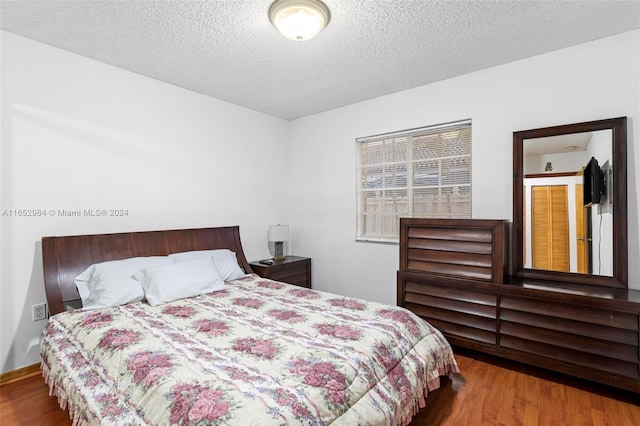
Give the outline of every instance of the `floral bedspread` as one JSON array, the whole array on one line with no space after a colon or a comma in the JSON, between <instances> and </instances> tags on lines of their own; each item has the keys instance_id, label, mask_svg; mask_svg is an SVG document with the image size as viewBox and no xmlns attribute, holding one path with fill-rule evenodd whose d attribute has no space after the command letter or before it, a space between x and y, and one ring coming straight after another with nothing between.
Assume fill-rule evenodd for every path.
<instances>
[{"instance_id":1,"label":"floral bedspread","mask_svg":"<svg viewBox=\"0 0 640 426\"><path fill-rule=\"evenodd\" d=\"M415 412L424 405L426 394L439 386L439 376L459 372L451 348L442 335L428 324L404 309L302 288L249 275L245 278L227 283L226 290L153 307L143 302L102 310L65 312L52 317L43 333L41 349L43 375L64 409L68 407L75 424L114 425L202 425L206 424L255 425L399 425L408 423Z\"/></svg>"}]
</instances>

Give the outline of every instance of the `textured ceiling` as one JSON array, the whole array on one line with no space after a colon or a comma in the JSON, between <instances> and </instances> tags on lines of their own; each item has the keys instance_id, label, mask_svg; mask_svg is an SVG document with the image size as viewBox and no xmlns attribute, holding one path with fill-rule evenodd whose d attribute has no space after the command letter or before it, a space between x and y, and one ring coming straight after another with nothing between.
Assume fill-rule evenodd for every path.
<instances>
[{"instance_id":1,"label":"textured ceiling","mask_svg":"<svg viewBox=\"0 0 640 426\"><path fill-rule=\"evenodd\" d=\"M324 0L333 15L329 26L313 40L300 43L285 39L272 26L266 14L272 0L211 0L203 1L93 0L21 1L1 0L1 29L156 79L285 119L293 119L342 106L631 30L640 28L640 1L530 1Z\"/></svg>"}]
</instances>

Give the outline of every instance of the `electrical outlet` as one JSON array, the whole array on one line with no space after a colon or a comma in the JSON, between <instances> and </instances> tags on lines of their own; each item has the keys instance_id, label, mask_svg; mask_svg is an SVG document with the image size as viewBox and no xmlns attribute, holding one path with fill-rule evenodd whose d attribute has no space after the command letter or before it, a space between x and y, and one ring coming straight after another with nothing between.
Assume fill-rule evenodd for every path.
<instances>
[{"instance_id":1,"label":"electrical outlet","mask_svg":"<svg viewBox=\"0 0 640 426\"><path fill-rule=\"evenodd\" d=\"M47 307L46 303L42 303L40 304L32 305L32 321L35 321L46 320L47 316Z\"/></svg>"}]
</instances>

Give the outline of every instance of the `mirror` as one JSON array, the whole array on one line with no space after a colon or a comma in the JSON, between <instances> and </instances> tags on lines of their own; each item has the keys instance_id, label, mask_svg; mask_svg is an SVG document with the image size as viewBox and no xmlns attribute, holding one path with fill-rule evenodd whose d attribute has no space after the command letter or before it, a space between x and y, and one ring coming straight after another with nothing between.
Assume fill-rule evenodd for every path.
<instances>
[{"instance_id":1,"label":"mirror","mask_svg":"<svg viewBox=\"0 0 640 426\"><path fill-rule=\"evenodd\" d=\"M627 288L627 276L626 118L626 117L514 132L513 137L513 197L513 266L516 276L564 282Z\"/></svg>"},{"instance_id":2,"label":"mirror","mask_svg":"<svg viewBox=\"0 0 640 426\"><path fill-rule=\"evenodd\" d=\"M611 129L569 134L523 140L523 155L523 256L524 268L612 276L613 244L612 198L609 193L611 188L613 166Z\"/></svg>"}]
</instances>

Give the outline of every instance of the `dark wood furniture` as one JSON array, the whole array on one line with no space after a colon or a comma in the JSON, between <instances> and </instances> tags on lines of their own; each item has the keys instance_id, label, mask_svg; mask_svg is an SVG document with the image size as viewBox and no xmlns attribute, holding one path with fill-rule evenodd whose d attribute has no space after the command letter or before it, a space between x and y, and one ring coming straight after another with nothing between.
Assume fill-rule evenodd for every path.
<instances>
[{"instance_id":1,"label":"dark wood furniture","mask_svg":"<svg viewBox=\"0 0 640 426\"><path fill-rule=\"evenodd\" d=\"M465 343L476 343L497 344L497 309L498 300L494 282L501 283L505 275L504 264L505 254L504 247L506 222L487 220L480 221L468 220L400 219L400 269L398 273L397 299L398 303L424 318L446 335L451 344L473 347Z\"/></svg>"},{"instance_id":2,"label":"dark wood furniture","mask_svg":"<svg viewBox=\"0 0 640 426\"><path fill-rule=\"evenodd\" d=\"M538 280L504 275L507 221L471 220L400 219L400 269L397 275L398 304L416 313L441 330L452 344L472 349L640 393L640 291L590 285Z\"/></svg>"},{"instance_id":3,"label":"dark wood furniture","mask_svg":"<svg viewBox=\"0 0 640 426\"><path fill-rule=\"evenodd\" d=\"M167 255L179 252L213 249L229 249L235 252L239 265L247 273L253 272L245 256L242 248L238 226L227 227L136 232L56 237L42 237L42 246L45 289L51 315L65 311L69 307L80 307L81 302L73 279L94 263L140 256Z\"/></svg>"},{"instance_id":4,"label":"dark wood furniture","mask_svg":"<svg viewBox=\"0 0 640 426\"><path fill-rule=\"evenodd\" d=\"M292 256L288 256L283 260L276 261L271 265L262 264L256 261L250 263L252 270L261 277L284 282L307 288L311 288L311 259L306 257Z\"/></svg>"},{"instance_id":5,"label":"dark wood furniture","mask_svg":"<svg viewBox=\"0 0 640 426\"><path fill-rule=\"evenodd\" d=\"M576 283L603 287L628 288L628 236L627 213L627 133L626 116L607 119L513 132L513 229L511 250L513 254L513 271L518 277L539 279L561 283ZM524 142L561 136L595 132L610 131L611 135L610 151L612 164L613 193L613 221L611 230L613 237L613 253L612 257L613 275L609 276L550 271L524 268L523 262L525 223L523 215Z\"/></svg>"}]
</instances>

